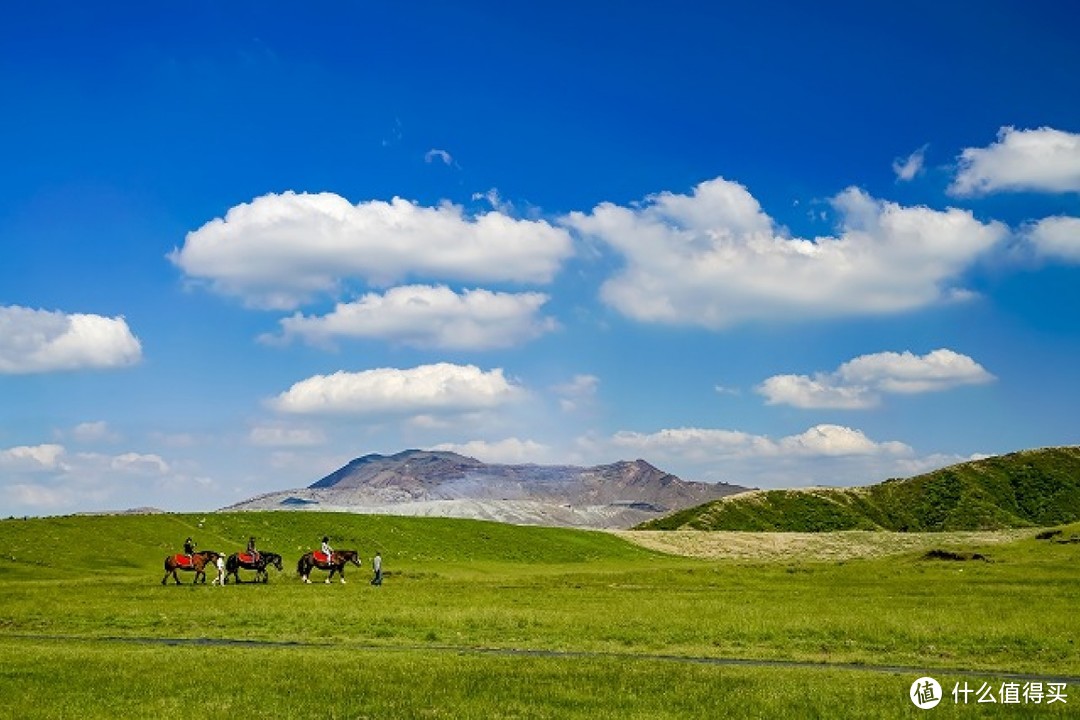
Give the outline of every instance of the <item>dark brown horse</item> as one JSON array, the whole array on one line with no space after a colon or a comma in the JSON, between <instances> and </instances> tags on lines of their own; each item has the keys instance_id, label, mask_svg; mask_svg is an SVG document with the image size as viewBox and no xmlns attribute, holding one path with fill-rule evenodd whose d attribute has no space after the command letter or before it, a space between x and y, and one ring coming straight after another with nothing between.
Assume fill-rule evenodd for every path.
<instances>
[{"instance_id":1,"label":"dark brown horse","mask_svg":"<svg viewBox=\"0 0 1080 720\"><path fill-rule=\"evenodd\" d=\"M341 582L345 583L344 569L346 564L351 562L357 566L361 566L358 550L337 550L332 553L328 560L322 552L310 552L302 556L298 561L297 570L304 583L310 583L309 575L312 569L318 569L330 572L325 582L329 583L336 572L340 575Z\"/></svg>"},{"instance_id":2,"label":"dark brown horse","mask_svg":"<svg viewBox=\"0 0 1080 720\"><path fill-rule=\"evenodd\" d=\"M206 550L194 553L191 557L183 553L179 553L167 556L164 562L165 574L161 582L164 585L171 574L176 584L181 584L177 575L177 570L196 573L192 584L202 583L206 581L205 569L207 565L213 566L222 555L214 551Z\"/></svg>"},{"instance_id":3,"label":"dark brown horse","mask_svg":"<svg viewBox=\"0 0 1080 720\"><path fill-rule=\"evenodd\" d=\"M239 569L255 570L256 574L253 581L266 583L268 579L267 567L273 565L278 571L282 571L282 556L276 553L260 551L257 560L253 560L252 556L248 553L234 553L227 558L225 570L224 582L227 582L230 575L234 576L237 583L241 583L238 573Z\"/></svg>"}]
</instances>

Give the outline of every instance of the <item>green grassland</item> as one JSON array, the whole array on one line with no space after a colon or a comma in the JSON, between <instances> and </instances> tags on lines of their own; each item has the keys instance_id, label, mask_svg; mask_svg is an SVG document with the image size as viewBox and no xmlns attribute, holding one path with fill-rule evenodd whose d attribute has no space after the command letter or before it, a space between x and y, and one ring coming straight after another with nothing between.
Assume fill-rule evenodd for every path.
<instances>
[{"instance_id":1,"label":"green grassland","mask_svg":"<svg viewBox=\"0 0 1080 720\"><path fill-rule=\"evenodd\" d=\"M608 533L504 525L477 521L280 512L47 518L0 520L0 717L144 717L179 712L209 717L471 718L904 717L921 714L906 697L911 681L928 672L950 689L955 681L1002 682L1011 675L1069 682L1069 704L1023 707L953 706L951 699L935 710L938 715L983 717L1014 711L1031 716L1065 716L1080 705L1080 656L1075 608L1080 607L1080 543L1069 542L1080 526L1067 526L1053 539L1036 540L1036 532L999 542L953 535L950 548L984 555L988 561L932 561L900 544L896 552L840 561L807 560L798 555L727 558L685 557L656 552ZM270 583L222 587L160 584L163 560L190 534L203 548L234 553L254 534L262 548L285 555L286 572L270 571ZM301 584L295 574L295 561L327 533L337 547L361 549L366 567L347 569L348 584ZM383 587L369 586L369 560L379 549L387 575Z\"/></svg>"},{"instance_id":2,"label":"green grassland","mask_svg":"<svg viewBox=\"0 0 1080 720\"><path fill-rule=\"evenodd\" d=\"M908 479L891 480L867 487L757 491L724 498L644 523L642 529L663 530L684 529L709 530L820 532L844 530L887 530L907 532L927 532L1048 526L1080 520L1080 447L1063 447L1024 451L960 464Z\"/></svg>"}]
</instances>

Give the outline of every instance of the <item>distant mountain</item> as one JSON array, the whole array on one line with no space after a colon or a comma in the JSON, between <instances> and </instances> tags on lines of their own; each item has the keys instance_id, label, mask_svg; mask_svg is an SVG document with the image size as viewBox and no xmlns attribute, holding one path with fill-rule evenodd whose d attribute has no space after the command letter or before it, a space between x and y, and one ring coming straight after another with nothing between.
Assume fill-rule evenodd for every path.
<instances>
[{"instance_id":1,"label":"distant mountain","mask_svg":"<svg viewBox=\"0 0 1080 720\"><path fill-rule=\"evenodd\" d=\"M854 529L908 531L978 530L1063 524L1080 520L1080 447L1061 447L1024 451L959 464L907 479L895 479L867 487L756 491L714 501L641 524L640 529L670 530L675 529L765 531L825 531Z\"/></svg>"},{"instance_id":2,"label":"distant mountain","mask_svg":"<svg viewBox=\"0 0 1080 720\"><path fill-rule=\"evenodd\" d=\"M308 487L262 495L223 509L227 510L306 509L331 510L397 515L445 516L493 520L510 523L575 527L626 528L677 510L747 490L741 486L684 481L639 459L592 467L489 464L451 452L410 450L389 456L371 454L356 459Z\"/></svg>"}]
</instances>

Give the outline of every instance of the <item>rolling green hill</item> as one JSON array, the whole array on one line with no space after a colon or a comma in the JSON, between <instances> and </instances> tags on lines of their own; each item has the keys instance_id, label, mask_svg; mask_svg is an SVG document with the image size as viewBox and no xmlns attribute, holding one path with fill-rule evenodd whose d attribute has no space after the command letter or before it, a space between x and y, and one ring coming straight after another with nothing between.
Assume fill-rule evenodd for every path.
<instances>
[{"instance_id":1,"label":"rolling green hill","mask_svg":"<svg viewBox=\"0 0 1080 720\"><path fill-rule=\"evenodd\" d=\"M909 479L894 479L866 487L756 491L725 498L675 513L640 525L638 529L664 530L681 529L810 532L841 530L886 530L916 532L956 530L983 530L1060 524L1080 520L1080 447L1061 447L1018 452L955 465Z\"/></svg>"},{"instance_id":2,"label":"rolling green hill","mask_svg":"<svg viewBox=\"0 0 1080 720\"><path fill-rule=\"evenodd\" d=\"M376 550L399 565L422 566L469 563L565 564L599 560L626 560L653 556L650 551L631 545L607 533L444 518L424 518L314 512L275 512L70 516L0 520L0 582L6 577L63 575L71 567L107 566L112 573L120 569L142 574L150 567L157 573L165 556L180 551L186 537L191 536L199 547L227 554L243 550L249 537L255 535L260 549L283 555L286 573L294 574L297 560L306 551L318 548L322 535L328 535L334 548L360 550L366 571Z\"/></svg>"}]
</instances>

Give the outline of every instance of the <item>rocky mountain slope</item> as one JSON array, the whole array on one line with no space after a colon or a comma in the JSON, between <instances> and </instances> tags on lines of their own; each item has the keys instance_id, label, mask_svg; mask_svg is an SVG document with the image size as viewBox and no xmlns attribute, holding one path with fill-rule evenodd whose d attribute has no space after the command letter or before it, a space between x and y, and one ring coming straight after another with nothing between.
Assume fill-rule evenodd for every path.
<instances>
[{"instance_id":1,"label":"rocky mountain slope","mask_svg":"<svg viewBox=\"0 0 1080 720\"><path fill-rule=\"evenodd\" d=\"M494 520L507 523L600 528L626 528L675 511L748 490L738 486L684 481L639 459L592 467L489 464L451 452L410 450L389 456L373 454L360 457L306 488L265 494L229 507L224 510L311 509L398 515L442 516Z\"/></svg>"},{"instance_id":2,"label":"rocky mountain slope","mask_svg":"<svg viewBox=\"0 0 1080 720\"><path fill-rule=\"evenodd\" d=\"M642 524L639 529L664 530L714 530L811 532L841 530L886 530L916 532L963 530L989 530L1018 527L1049 526L1080 520L1080 447L1060 447L1024 451L963 463L907 479L896 479L865 487L758 491L710 502Z\"/></svg>"}]
</instances>

